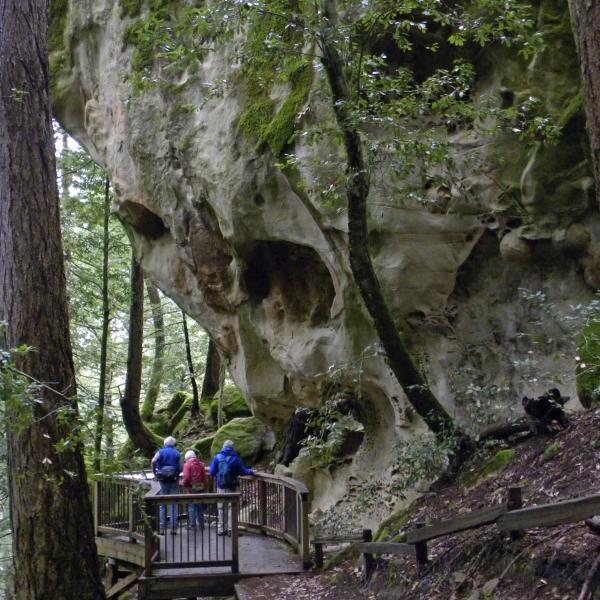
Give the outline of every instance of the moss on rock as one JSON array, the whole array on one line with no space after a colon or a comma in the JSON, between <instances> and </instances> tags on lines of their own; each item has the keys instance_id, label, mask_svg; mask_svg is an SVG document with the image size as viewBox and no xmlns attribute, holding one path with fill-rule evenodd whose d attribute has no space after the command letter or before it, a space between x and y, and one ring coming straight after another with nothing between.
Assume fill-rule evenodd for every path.
<instances>
[{"instance_id":1,"label":"moss on rock","mask_svg":"<svg viewBox=\"0 0 600 600\"><path fill-rule=\"evenodd\" d=\"M65 32L69 8L69 0L50 0L49 7L49 19L48 42L49 52L61 51L65 49Z\"/></svg>"},{"instance_id":2,"label":"moss on rock","mask_svg":"<svg viewBox=\"0 0 600 600\"><path fill-rule=\"evenodd\" d=\"M215 435L211 447L211 456L213 456L222 449L223 444L228 438L235 442L235 450L246 464L249 465L256 461L259 456L263 446L263 440L265 428L261 421L254 417L247 417L245 418L236 418L232 420L219 429Z\"/></svg>"},{"instance_id":3,"label":"moss on rock","mask_svg":"<svg viewBox=\"0 0 600 600\"><path fill-rule=\"evenodd\" d=\"M462 482L465 487L472 487L482 480L497 474L506 468L512 461L517 453L514 449L504 449L499 451L490 458L476 471L465 476Z\"/></svg>"},{"instance_id":4,"label":"moss on rock","mask_svg":"<svg viewBox=\"0 0 600 600\"><path fill-rule=\"evenodd\" d=\"M234 418L251 416L252 414L246 402L244 397L236 386L230 385L225 388L223 392L223 404L224 420L229 421ZM217 392L213 398L208 408L207 417L215 424L218 418L219 392Z\"/></svg>"},{"instance_id":5,"label":"moss on rock","mask_svg":"<svg viewBox=\"0 0 600 600\"><path fill-rule=\"evenodd\" d=\"M200 459L207 464L209 464L213 456L212 451L212 445L215 438L215 434L202 438L194 443L193 447L197 454Z\"/></svg>"},{"instance_id":6,"label":"moss on rock","mask_svg":"<svg viewBox=\"0 0 600 600\"><path fill-rule=\"evenodd\" d=\"M399 541L403 536L399 534L399 530L408 522L412 512L411 507L407 508L403 508L393 513L381 523L374 537L374 541Z\"/></svg>"}]
</instances>

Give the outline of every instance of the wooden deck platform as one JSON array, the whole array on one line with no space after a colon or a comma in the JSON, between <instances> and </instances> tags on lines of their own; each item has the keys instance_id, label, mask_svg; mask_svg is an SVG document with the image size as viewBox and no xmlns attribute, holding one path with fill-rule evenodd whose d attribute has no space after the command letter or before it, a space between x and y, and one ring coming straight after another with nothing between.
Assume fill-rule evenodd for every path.
<instances>
[{"instance_id":1,"label":"wooden deck platform","mask_svg":"<svg viewBox=\"0 0 600 600\"><path fill-rule=\"evenodd\" d=\"M154 569L150 577L142 576L139 580L138 586L142 588L143 596L149 600L163 600L172 598L174 593L181 597L194 597L206 595L233 595L235 583L246 577L299 573L304 571L301 559L285 542L259 534L243 533L239 539L239 573L235 574L227 567L197 567ZM219 543L224 545L226 550L231 538L218 537ZM211 540L212 544L217 540Z\"/></svg>"},{"instance_id":2,"label":"wooden deck platform","mask_svg":"<svg viewBox=\"0 0 600 600\"><path fill-rule=\"evenodd\" d=\"M308 490L302 482L269 474L255 473L252 477L240 478L240 492L159 495L160 488L157 482L130 474L101 478L95 482L94 505L95 536L99 553L141 574L138 581L138 600L161 600L210 596L233 595L235 583L248 577L301 573L310 563L308 540ZM191 503L200 505L204 518L204 528L190 528ZM174 527L175 535L159 528L161 504L168 507L169 519L167 526ZM221 523L230 527L232 537L216 535ZM117 576L106 583L113 588L118 585Z\"/></svg>"}]
</instances>

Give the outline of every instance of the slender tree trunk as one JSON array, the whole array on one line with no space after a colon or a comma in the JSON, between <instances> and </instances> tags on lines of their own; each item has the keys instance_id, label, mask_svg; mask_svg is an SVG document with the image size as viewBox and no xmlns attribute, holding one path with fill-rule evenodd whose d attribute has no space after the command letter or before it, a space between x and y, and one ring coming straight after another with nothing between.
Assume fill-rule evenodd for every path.
<instances>
[{"instance_id":1,"label":"slender tree trunk","mask_svg":"<svg viewBox=\"0 0 600 600\"><path fill-rule=\"evenodd\" d=\"M141 419L139 406L141 389L143 328L144 322L143 315L144 281L143 272L135 257L135 253L132 248L131 281L131 296L127 369L124 395L120 396L120 401L124 425L135 448L140 450L146 457L152 457L156 450L157 446L150 431L144 425Z\"/></svg>"},{"instance_id":2,"label":"slender tree trunk","mask_svg":"<svg viewBox=\"0 0 600 600\"><path fill-rule=\"evenodd\" d=\"M99 575L88 487L81 445L75 435L79 429L75 378L70 340L51 113L48 93L47 0L0 0L0 320L7 323L0 340L4 350L24 345L34 347L32 351L14 356L15 367L26 374L26 378L40 382L25 393L10 388L10 378L15 373L7 368L0 371L0 391L6 410L10 504L15 564L15 597L19 600L42 600L103 599L105 595Z\"/></svg>"},{"instance_id":3,"label":"slender tree trunk","mask_svg":"<svg viewBox=\"0 0 600 600\"><path fill-rule=\"evenodd\" d=\"M96 414L96 422L94 446L94 457L93 466L95 471L99 473L101 466L101 451L104 425L107 370L107 354L110 318L109 305L109 292L108 288L109 280L108 266L109 256L109 228L110 206L110 182L106 176L103 212L103 260L102 283L102 321L100 363L100 373L98 399L98 404Z\"/></svg>"},{"instance_id":4,"label":"slender tree trunk","mask_svg":"<svg viewBox=\"0 0 600 600\"><path fill-rule=\"evenodd\" d=\"M146 281L146 290L150 301L153 320L154 330L155 349L150 381L142 408L142 419L149 422L152 418L159 393L163 374L165 339L164 324L164 320L161 302L159 292L157 288L148 278Z\"/></svg>"},{"instance_id":5,"label":"slender tree trunk","mask_svg":"<svg viewBox=\"0 0 600 600\"><path fill-rule=\"evenodd\" d=\"M334 113L342 136L347 159L346 188L348 207L349 255L353 275L387 356L389 365L414 409L437 436L457 431L453 419L431 391L427 382L414 363L399 334L383 295L371 261L368 244L367 213L367 202L369 191L369 181L362 150L360 136L353 123L349 105L351 96L340 54L333 38L333 11L330 0L321 0L321 11L326 23L320 34L321 59L331 90Z\"/></svg>"},{"instance_id":6,"label":"slender tree trunk","mask_svg":"<svg viewBox=\"0 0 600 600\"><path fill-rule=\"evenodd\" d=\"M225 368L222 362L220 366L219 383L219 393L217 415L217 426L219 430L224 424L224 396L225 374Z\"/></svg>"},{"instance_id":7,"label":"slender tree trunk","mask_svg":"<svg viewBox=\"0 0 600 600\"><path fill-rule=\"evenodd\" d=\"M201 399L213 397L219 388L221 361L216 344L212 339L209 339L206 361L206 365L201 393Z\"/></svg>"},{"instance_id":8,"label":"slender tree trunk","mask_svg":"<svg viewBox=\"0 0 600 600\"><path fill-rule=\"evenodd\" d=\"M576 42L579 54L586 102L587 120L587 125L590 142L595 180L597 201L600 205L600 3L596 0L569 0L570 7Z\"/></svg>"},{"instance_id":9,"label":"slender tree trunk","mask_svg":"<svg viewBox=\"0 0 600 600\"><path fill-rule=\"evenodd\" d=\"M114 421L112 411L112 395L110 391L106 394L105 407L104 430L106 449L106 456L108 460L114 459L114 427L113 423ZM113 377L107 377L107 389L110 389L110 382Z\"/></svg>"},{"instance_id":10,"label":"slender tree trunk","mask_svg":"<svg viewBox=\"0 0 600 600\"><path fill-rule=\"evenodd\" d=\"M188 330L186 315L182 312L183 325L186 354L193 396L192 400L191 411L192 415L197 416L200 411L198 388L195 376Z\"/></svg>"}]
</instances>

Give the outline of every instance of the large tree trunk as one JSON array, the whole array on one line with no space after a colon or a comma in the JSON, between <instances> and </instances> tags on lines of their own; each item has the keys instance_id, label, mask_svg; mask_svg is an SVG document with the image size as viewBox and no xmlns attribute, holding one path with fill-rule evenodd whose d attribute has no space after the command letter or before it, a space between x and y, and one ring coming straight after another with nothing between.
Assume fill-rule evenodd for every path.
<instances>
[{"instance_id":1,"label":"large tree trunk","mask_svg":"<svg viewBox=\"0 0 600 600\"><path fill-rule=\"evenodd\" d=\"M162 306L158 289L150 280L146 280L146 290L150 301L153 320L155 348L150 380L142 408L142 419L149 422L152 418L159 393L163 374L165 340L164 321Z\"/></svg>"},{"instance_id":2,"label":"large tree trunk","mask_svg":"<svg viewBox=\"0 0 600 600\"><path fill-rule=\"evenodd\" d=\"M125 391L120 399L123 421L129 437L135 448L140 450L146 457L153 457L157 447L150 431L145 427L141 419L139 406L141 390L143 327L144 323L143 312L143 301L144 281L143 272L135 257L135 253L132 248L131 281L131 295L127 368L125 387Z\"/></svg>"},{"instance_id":3,"label":"large tree trunk","mask_svg":"<svg viewBox=\"0 0 600 600\"><path fill-rule=\"evenodd\" d=\"M343 140L347 161L346 191L348 208L349 250L350 263L353 275L387 356L389 365L414 409L436 435L441 436L457 431L453 419L431 391L427 382L414 363L399 334L383 295L371 261L368 244L367 213L367 202L369 191L368 173L364 160L360 136L353 123L350 106L351 96L342 61L333 36L334 27L333 22L334 13L329 0L321 0L321 11L325 24L320 33L319 40L322 55L321 59L331 90L334 113Z\"/></svg>"},{"instance_id":4,"label":"large tree trunk","mask_svg":"<svg viewBox=\"0 0 600 600\"><path fill-rule=\"evenodd\" d=\"M110 207L110 182L106 176L103 212L103 260L102 283L102 322L100 364L100 374L94 446L94 458L93 467L96 472L100 472L101 462L101 453L105 416L105 405L107 370L107 354L110 320L108 284L109 280L108 266L109 258L109 229Z\"/></svg>"},{"instance_id":5,"label":"large tree trunk","mask_svg":"<svg viewBox=\"0 0 600 600\"><path fill-rule=\"evenodd\" d=\"M192 395L193 393L191 408L192 415L198 415L200 411L198 388L195 376L188 330L186 315L182 312L183 327L187 361L189 374L192 387Z\"/></svg>"},{"instance_id":6,"label":"large tree trunk","mask_svg":"<svg viewBox=\"0 0 600 600\"><path fill-rule=\"evenodd\" d=\"M579 52L586 103L588 132L590 140L592 157L596 188L596 197L600 205L600 3L596 0L569 0L577 47Z\"/></svg>"},{"instance_id":7,"label":"large tree trunk","mask_svg":"<svg viewBox=\"0 0 600 600\"><path fill-rule=\"evenodd\" d=\"M206 364L202 387L201 394L201 399L212 397L218 391L221 365L221 361L216 344L211 338L209 342L206 359Z\"/></svg>"},{"instance_id":8,"label":"large tree trunk","mask_svg":"<svg viewBox=\"0 0 600 600\"><path fill-rule=\"evenodd\" d=\"M15 365L30 380L42 383L10 396L10 366L0 374L6 411L10 502L15 565L15 597L21 600L44 600L101 599L105 597L99 574L88 488L81 446L73 434L79 430L75 379L70 341L51 114L48 94L47 21L47 0L0 0L0 319L7 322L1 342L5 349L26 345L34 347L32 351L14 357Z\"/></svg>"}]
</instances>

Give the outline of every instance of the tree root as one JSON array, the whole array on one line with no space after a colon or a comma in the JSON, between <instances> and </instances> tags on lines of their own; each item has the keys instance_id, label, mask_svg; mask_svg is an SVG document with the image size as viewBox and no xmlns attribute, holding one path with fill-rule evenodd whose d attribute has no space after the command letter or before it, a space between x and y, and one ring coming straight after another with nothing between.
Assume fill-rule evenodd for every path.
<instances>
[{"instance_id":1,"label":"tree root","mask_svg":"<svg viewBox=\"0 0 600 600\"><path fill-rule=\"evenodd\" d=\"M580 594L577 600L592 600L594 593L600 582L600 553L594 561L589 571Z\"/></svg>"}]
</instances>

